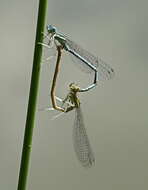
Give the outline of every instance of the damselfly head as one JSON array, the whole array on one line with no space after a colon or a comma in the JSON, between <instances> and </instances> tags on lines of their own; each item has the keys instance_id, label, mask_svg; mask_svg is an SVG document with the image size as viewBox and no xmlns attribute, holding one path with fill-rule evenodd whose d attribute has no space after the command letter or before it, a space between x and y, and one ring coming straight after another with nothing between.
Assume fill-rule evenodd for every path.
<instances>
[{"instance_id":1,"label":"damselfly head","mask_svg":"<svg viewBox=\"0 0 148 190\"><path fill-rule=\"evenodd\" d=\"M74 83L71 83L69 86L70 90L74 92L78 92L80 89L80 87Z\"/></svg>"},{"instance_id":2,"label":"damselfly head","mask_svg":"<svg viewBox=\"0 0 148 190\"><path fill-rule=\"evenodd\" d=\"M56 33L57 30L56 27L55 27L51 25L47 25L47 30L49 34L52 33Z\"/></svg>"}]
</instances>

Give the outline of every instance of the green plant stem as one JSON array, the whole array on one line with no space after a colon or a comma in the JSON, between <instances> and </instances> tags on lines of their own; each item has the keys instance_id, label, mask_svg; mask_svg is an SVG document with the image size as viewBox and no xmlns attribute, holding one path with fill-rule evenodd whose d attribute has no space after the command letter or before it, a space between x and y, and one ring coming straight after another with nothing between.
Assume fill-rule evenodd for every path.
<instances>
[{"instance_id":1,"label":"green plant stem","mask_svg":"<svg viewBox=\"0 0 148 190\"><path fill-rule=\"evenodd\" d=\"M36 37L34 54L33 65L31 81L29 99L28 108L26 122L24 138L22 154L20 169L19 176L18 186L17 190L24 190L26 189L26 185L28 173L30 156L32 145L33 127L34 129L35 116L36 110L37 100L39 85L39 81L41 64L42 50L42 46L37 43L43 41L43 37L42 33L44 30L45 26L45 22L47 7L47 1L49 0L39 0L38 20L37 22Z\"/></svg>"}]
</instances>

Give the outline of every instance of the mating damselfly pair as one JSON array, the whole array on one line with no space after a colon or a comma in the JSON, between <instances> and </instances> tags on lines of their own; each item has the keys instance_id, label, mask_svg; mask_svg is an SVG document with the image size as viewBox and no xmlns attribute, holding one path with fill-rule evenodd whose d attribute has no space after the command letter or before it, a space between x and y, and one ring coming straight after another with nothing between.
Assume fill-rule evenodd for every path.
<instances>
[{"instance_id":1,"label":"mating damselfly pair","mask_svg":"<svg viewBox=\"0 0 148 190\"><path fill-rule=\"evenodd\" d=\"M47 33L45 34L43 33L45 39L47 39L47 43L38 43L50 49L54 46L55 46L57 50L57 57L55 70L54 75L52 82L51 93L51 100L53 108L51 108L65 113L66 113L74 109L75 111L75 118L73 130L73 136L74 148L78 159L84 167L91 167L95 161L94 155L90 145L89 141L84 124L82 113L80 105L80 101L77 95L77 93L84 92L86 92L94 88L99 80L104 80L111 79L114 75L114 70L107 64L101 59L97 57L85 50L77 44L71 40L65 35L59 33L55 27L51 25L47 25ZM55 91L55 90L57 79L58 74L60 70L60 63L63 49L67 52L72 55L72 56L81 67L86 67L85 71L89 73L94 73L94 79L92 84L85 88L81 88L74 83L69 84L69 92L65 99L61 100L60 98L56 98ZM63 101L62 106L58 106L56 101L57 99Z\"/></svg>"}]
</instances>

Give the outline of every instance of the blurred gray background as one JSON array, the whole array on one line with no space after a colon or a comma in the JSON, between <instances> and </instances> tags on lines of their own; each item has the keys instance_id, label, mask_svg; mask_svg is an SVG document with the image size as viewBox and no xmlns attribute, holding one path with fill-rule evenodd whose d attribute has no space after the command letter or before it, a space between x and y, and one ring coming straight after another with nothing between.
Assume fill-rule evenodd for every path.
<instances>
[{"instance_id":1,"label":"blurred gray background","mask_svg":"<svg viewBox=\"0 0 148 190\"><path fill-rule=\"evenodd\" d=\"M86 49L102 58L114 68L116 74L114 79L99 84L96 89L80 96L86 127L96 158L96 166L87 170L82 168L75 155L72 142L72 132L74 111L55 120L50 120L58 112L38 112L36 118L36 123L34 131L33 146L28 183L28 189L77 190L88 190L92 189L109 190L148 190L148 166L147 162L148 158L148 119L147 115L148 109L148 90L147 85L148 73L148 37L147 39L148 30L147 19L148 21L147 1L127 0L123 1L119 0L77 0L73 1L69 0L50 0L49 5L47 23L55 25L60 31L68 35L75 41L80 44ZM38 5L38 1L0 0L0 58L1 62L0 77L1 86L0 99L0 189L16 189L17 183L25 123L33 56ZM68 84L73 81L84 87L92 81L92 77L82 72L72 64L69 56L65 53L62 59L62 64L61 71L58 82L57 95L62 98L66 96ZM45 63L42 68L40 84L40 91L38 104L38 108L50 106L50 100L49 93L55 64L52 60L50 65Z\"/></svg>"}]
</instances>

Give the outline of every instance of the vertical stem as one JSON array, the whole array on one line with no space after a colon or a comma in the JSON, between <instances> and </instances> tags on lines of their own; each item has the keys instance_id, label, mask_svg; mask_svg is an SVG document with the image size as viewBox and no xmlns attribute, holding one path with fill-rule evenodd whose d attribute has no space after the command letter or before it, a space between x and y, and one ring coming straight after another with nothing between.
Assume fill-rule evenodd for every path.
<instances>
[{"instance_id":1,"label":"vertical stem","mask_svg":"<svg viewBox=\"0 0 148 190\"><path fill-rule=\"evenodd\" d=\"M45 24L45 20L47 8L47 1L49 0L39 0L38 19L37 23L36 36L35 47L34 54L33 65L31 81L29 99L28 108L26 122L24 138L22 154L20 169L19 176L18 186L17 190L25 190L26 188L27 179L28 173L30 156L32 145L33 127L34 129L35 115L36 111L37 99L39 84L40 70L41 66L42 46L37 43L43 41L43 37L42 33L44 30Z\"/></svg>"}]
</instances>

